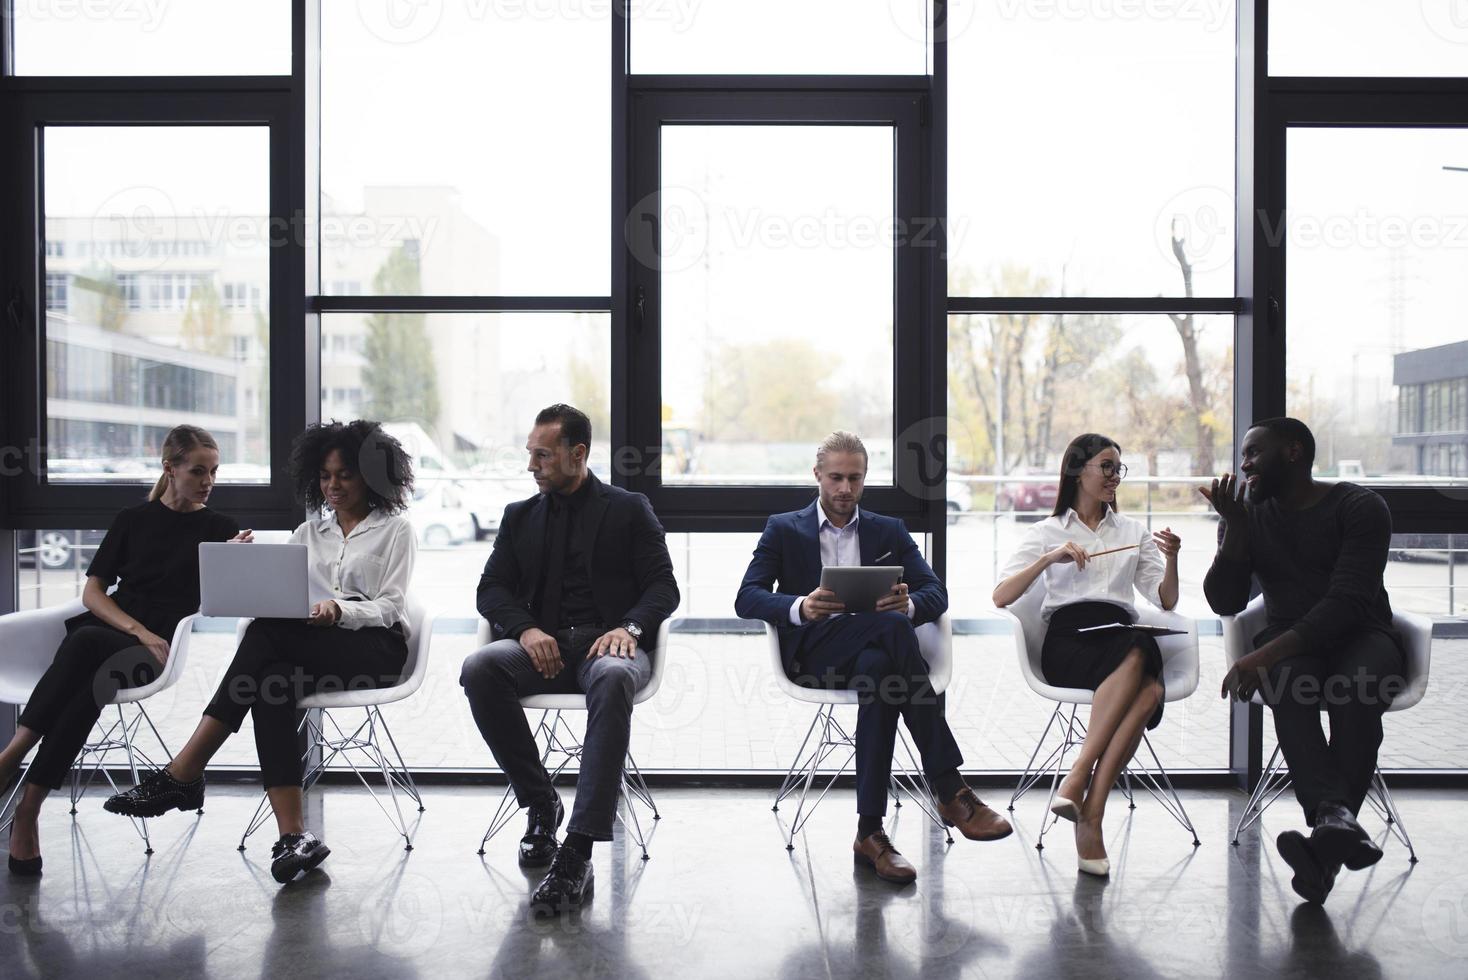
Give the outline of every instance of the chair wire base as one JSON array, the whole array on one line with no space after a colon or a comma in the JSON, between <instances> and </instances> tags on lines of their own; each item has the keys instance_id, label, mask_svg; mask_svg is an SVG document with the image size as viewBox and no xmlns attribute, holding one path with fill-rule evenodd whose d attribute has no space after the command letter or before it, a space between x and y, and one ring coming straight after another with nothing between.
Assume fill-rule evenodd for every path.
<instances>
[{"instance_id":1,"label":"chair wire base","mask_svg":"<svg viewBox=\"0 0 1468 980\"><path fill-rule=\"evenodd\" d=\"M1013 812L1017 802L1043 779L1049 775L1051 786L1035 847L1043 851L1045 836L1059 818L1049 812L1066 769L1065 764L1066 755L1083 744L1086 734L1086 724L1078 718L1079 704L1057 702L1045 730L1042 734L1011 797L1007 810ZM1145 790L1192 836L1192 844L1197 847L1201 843L1165 768L1160 762L1144 730L1138 750L1123 769L1118 781L1131 809L1136 807L1133 783ZM1060 742L1037 767L1035 763L1053 730L1059 733Z\"/></svg>"},{"instance_id":2,"label":"chair wire base","mask_svg":"<svg viewBox=\"0 0 1468 980\"><path fill-rule=\"evenodd\" d=\"M574 734L560 709L544 709L533 731L533 737L543 748L540 759L542 766L546 768L553 783L574 760L579 763L584 745ZM645 832L634 801L650 809L652 821L659 821L661 817L644 777L629 750L620 778L620 797L616 817L640 849L643 862L649 859L647 844L651 837L651 830ZM502 829L520 810L512 787L507 787L482 839L477 854L485 855L485 844ZM560 756L553 770L548 764L553 754Z\"/></svg>"},{"instance_id":3,"label":"chair wire base","mask_svg":"<svg viewBox=\"0 0 1468 980\"><path fill-rule=\"evenodd\" d=\"M115 794L122 791L105 764L108 756L119 751L126 755L134 787L140 782L140 762L144 775L160 766L138 746L137 740L145 725L162 750L162 756L171 758L171 753L141 703L134 703L135 713L129 721L122 704L114 705L118 717L111 722L99 718L100 737L85 743L71 771L69 794L71 815L77 814L77 806L100 772ZM7 829L14 820L13 806L23 789L25 775L29 768L27 764L17 773L16 782L0 811L6 817L0 824L0 831ZM145 846L145 855L154 854L145 818L128 817Z\"/></svg>"},{"instance_id":4,"label":"chair wire base","mask_svg":"<svg viewBox=\"0 0 1468 980\"><path fill-rule=\"evenodd\" d=\"M778 812L782 802L799 788L799 798L794 818L785 837L786 851L794 850L794 839L839 778L850 766L856 751L855 739L834 716L835 704L823 704L818 709L774 800L771 812ZM954 843L946 822L938 813L936 801L930 785L904 733L898 728L898 739L905 759L894 753L890 790L896 807L901 807L904 794L919 807L943 834L947 843ZM817 780L817 773L829 756L844 750L847 758L827 777L823 775L824 785L812 802L810 794Z\"/></svg>"},{"instance_id":5,"label":"chair wire base","mask_svg":"<svg viewBox=\"0 0 1468 980\"><path fill-rule=\"evenodd\" d=\"M1291 780L1280 749L1277 744L1235 827L1231 843L1237 847L1241 834L1259 822L1265 812L1291 785ZM1409 852L1409 863L1414 864L1418 862L1414 847L1379 768L1376 768L1366 795L1366 801Z\"/></svg>"},{"instance_id":6,"label":"chair wire base","mask_svg":"<svg viewBox=\"0 0 1468 980\"><path fill-rule=\"evenodd\" d=\"M350 733L340 725L331 709L319 709L320 723L316 722L316 711L306 711L297 729L298 733L306 731L309 741L303 763L310 759L313 752L319 752L319 759L307 772L303 780L303 792L309 792L329 765L339 756L348 764L404 842L407 852L413 849L412 834L414 829L405 818L399 797L399 789L417 805L417 813L425 812L422 797L377 705L364 706L364 718ZM263 794L238 846L238 850L244 851L246 840L258 830L274 812L267 794ZM370 772L380 775L388 802L366 775Z\"/></svg>"}]
</instances>

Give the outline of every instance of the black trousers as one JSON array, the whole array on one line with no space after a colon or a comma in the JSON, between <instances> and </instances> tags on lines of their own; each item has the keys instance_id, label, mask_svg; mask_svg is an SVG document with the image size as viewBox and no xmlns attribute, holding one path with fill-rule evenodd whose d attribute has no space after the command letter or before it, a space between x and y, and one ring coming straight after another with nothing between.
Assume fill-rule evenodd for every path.
<instances>
[{"instance_id":1,"label":"black trousers","mask_svg":"<svg viewBox=\"0 0 1468 980\"><path fill-rule=\"evenodd\" d=\"M87 616L82 623L72 626L19 718L19 724L43 736L24 781L59 790L102 711L122 688L145 686L156 678L159 664L135 638Z\"/></svg>"},{"instance_id":2,"label":"black trousers","mask_svg":"<svg viewBox=\"0 0 1468 980\"><path fill-rule=\"evenodd\" d=\"M1382 715L1405 686L1405 658L1396 637L1375 631L1361 634L1330 654L1314 654L1292 657L1274 665L1259 693L1272 708L1279 745L1289 768L1295 794L1309 824L1313 825L1315 810L1321 802L1337 803L1358 814L1372 781L1383 736ZM1320 719L1322 709L1330 716L1330 738L1327 742Z\"/></svg>"},{"instance_id":3,"label":"black trousers","mask_svg":"<svg viewBox=\"0 0 1468 980\"><path fill-rule=\"evenodd\" d=\"M248 627L221 684L203 712L238 732L247 713L253 717L257 750L264 787L301 786L303 747L297 735L303 713L296 705L301 698L316 692L372 689L396 685L406 664L407 646L398 628L371 627L353 631L335 627L315 627L294 619L257 619Z\"/></svg>"},{"instance_id":4,"label":"black trousers","mask_svg":"<svg viewBox=\"0 0 1468 980\"><path fill-rule=\"evenodd\" d=\"M934 693L912 623L900 612L849 614L803 625L794 664L786 665L793 680L805 686L858 691L859 697L855 754L858 814L865 816L884 816L899 717L904 721L915 742L925 772L930 778L961 767L962 756L945 718L943 697Z\"/></svg>"}]
</instances>

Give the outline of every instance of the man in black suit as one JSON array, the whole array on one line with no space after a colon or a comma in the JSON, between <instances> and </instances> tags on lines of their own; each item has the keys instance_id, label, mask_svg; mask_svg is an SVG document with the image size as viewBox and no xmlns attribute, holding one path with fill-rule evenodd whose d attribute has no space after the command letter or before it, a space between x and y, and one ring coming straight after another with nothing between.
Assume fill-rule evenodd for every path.
<instances>
[{"instance_id":1,"label":"man in black suit","mask_svg":"<svg viewBox=\"0 0 1468 980\"><path fill-rule=\"evenodd\" d=\"M591 843L611 839L635 693L647 682L652 671L647 649L680 600L662 528L645 496L602 483L586 466L592 430L586 414L559 403L538 414L526 446L539 494L507 506L477 590L477 610L492 624L497 640L465 658L460 678L476 722L498 764L505 771L520 806L529 809L527 830L519 845L519 863L526 867L551 866L531 899L537 912L578 907L592 892ZM588 713L575 800L564 845L558 846L555 834L565 814L518 701L522 696L579 692L586 696Z\"/></svg>"},{"instance_id":2,"label":"man in black suit","mask_svg":"<svg viewBox=\"0 0 1468 980\"><path fill-rule=\"evenodd\" d=\"M916 878L916 870L893 846L882 828L899 716L916 743L943 818L972 840L996 840L1012 832L1009 823L980 801L958 773L963 759L944 716L942 698L933 691L914 628L939 618L947 608L947 593L900 520L859 509L869 457L860 439L849 432L835 432L818 447L815 470L819 498L802 510L770 517L736 598L736 611L742 618L763 620L778 627L786 672L800 684L859 691L861 697L855 738L858 822L854 853L884 879L905 883ZM822 566L901 564L903 578L871 613L846 613L834 594L819 587Z\"/></svg>"}]
</instances>

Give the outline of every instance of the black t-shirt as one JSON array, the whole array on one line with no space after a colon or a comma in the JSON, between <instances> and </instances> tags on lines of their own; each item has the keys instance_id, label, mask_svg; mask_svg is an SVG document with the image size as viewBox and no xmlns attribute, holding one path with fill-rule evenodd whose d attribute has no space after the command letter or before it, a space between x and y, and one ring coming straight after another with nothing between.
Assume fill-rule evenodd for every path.
<instances>
[{"instance_id":1,"label":"black t-shirt","mask_svg":"<svg viewBox=\"0 0 1468 980\"><path fill-rule=\"evenodd\" d=\"M202 542L224 542L238 534L238 525L232 518L206 507L190 512L178 512L155 500L119 511L88 567L87 576L101 579L105 588L121 580L112 598L125 611L157 635L169 640L179 620L198 611L200 600L198 545Z\"/></svg>"}]
</instances>

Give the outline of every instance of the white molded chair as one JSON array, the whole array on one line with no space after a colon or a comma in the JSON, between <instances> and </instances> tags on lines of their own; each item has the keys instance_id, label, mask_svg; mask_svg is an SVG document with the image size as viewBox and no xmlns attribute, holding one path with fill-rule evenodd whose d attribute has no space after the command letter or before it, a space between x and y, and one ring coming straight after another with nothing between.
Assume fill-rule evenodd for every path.
<instances>
[{"instance_id":1,"label":"white molded chair","mask_svg":"<svg viewBox=\"0 0 1468 980\"><path fill-rule=\"evenodd\" d=\"M554 782L573 760L579 763L583 747L562 716L565 711L587 711L585 695L579 694L540 694L520 698L521 708L541 710L541 714L531 733L538 744L542 744L541 762ZM620 794L623 806L618 809L617 818L630 833L641 851L642 860L648 860L647 844L650 834L644 832L633 801L639 801L649 809L654 821L660 820L660 815L649 788L629 749L621 776ZM651 672L649 679L633 696L634 706L652 699L660 687L666 666L672 620L666 618L660 625L654 646L647 651L650 660ZM486 843L508 823L519 809L512 787L507 787L480 844L477 854L484 855ZM494 641L489 621L480 618L476 650ZM560 756L553 769L548 764L552 754Z\"/></svg>"},{"instance_id":2,"label":"white molded chair","mask_svg":"<svg viewBox=\"0 0 1468 980\"><path fill-rule=\"evenodd\" d=\"M308 745L302 761L309 761L313 753L319 753L319 759L304 773L303 788L308 792L328 766L339 754L348 764L405 842L405 850L412 850L412 828L405 819L396 792L400 789L412 799L420 813L425 810L419 791L380 711L380 707L408 698L420 688L426 675L431 637L438 614L422 604L410 593L405 600L411 630L404 670L397 685L381 688L313 693L300 699L297 706L305 712L299 726L307 731ZM264 793L237 849L244 850L246 840L263 825L274 811ZM363 718L349 733L332 713L363 709ZM366 771L380 774L392 807L391 812L369 780ZM240 619L236 634L236 646L241 640L252 619ZM365 759L364 767L359 769L354 753ZM319 724L309 709L321 709ZM383 739L393 755L385 755Z\"/></svg>"},{"instance_id":3,"label":"white molded chair","mask_svg":"<svg viewBox=\"0 0 1468 980\"><path fill-rule=\"evenodd\" d=\"M1023 676L1031 691L1056 705L1008 805L1012 813L1018 800L1048 774L1052 780L1036 844L1037 849L1043 849L1043 838L1055 821L1049 809L1065 771L1065 757L1084 742L1086 726L1077 716L1079 705L1091 705L1094 694L1092 690L1053 686L1044 679L1041 667L1041 653L1047 627L1040 615L1046 590L1043 576L1019 599L997 613L1010 623ZM1183 634L1156 638L1163 660L1164 703L1171 703L1192 696L1199 683L1199 654L1197 624L1193 619L1145 605L1137 597L1138 623L1184 630ZM1132 786L1133 781L1149 792L1192 836L1195 847L1200 843L1195 829L1144 729L1139 750L1123 770L1119 781L1131 808L1135 808ZM1053 728L1060 736L1060 741L1037 767L1036 762Z\"/></svg>"},{"instance_id":4,"label":"white molded chair","mask_svg":"<svg viewBox=\"0 0 1468 980\"><path fill-rule=\"evenodd\" d=\"M1406 710L1421 701L1428 686L1433 622L1427 617L1395 610L1394 623L1404 642L1407 686L1388 708L1388 712ZM1258 821L1269 806L1290 786L1291 780L1280 750L1277 744L1236 825L1231 843L1238 846L1240 834ZM1257 596L1238 615L1222 617L1226 663L1230 667L1254 648L1253 639L1268 624L1263 596ZM1378 767L1366 797L1367 801L1384 820L1393 833L1408 849L1410 863L1417 863L1415 851L1382 775ZM1256 691L1252 703L1263 705L1264 701Z\"/></svg>"},{"instance_id":5,"label":"white molded chair","mask_svg":"<svg viewBox=\"0 0 1468 980\"><path fill-rule=\"evenodd\" d=\"M187 661L195 614L180 619L172 637L170 657L154 681L139 687L120 689L107 707L116 707L116 720L109 720L105 710L97 725L98 734L85 744L73 768L70 791L71 813L76 814L76 806L99 772L105 777L115 793L120 791L105 763L108 755L121 750L126 756L135 785L139 778L139 759L145 772L157 765L137 744L137 737L145 724L167 757L169 751L141 702L177 683ZM0 615L0 703L25 704L66 636L65 621L86 611L80 599L56 606ZM144 843L146 854L153 854L145 818L130 818ZM7 815L23 784L25 766L0 812ZM137 706L130 720L123 709L128 704ZM8 815L0 830L11 823Z\"/></svg>"},{"instance_id":6,"label":"white molded chair","mask_svg":"<svg viewBox=\"0 0 1468 980\"><path fill-rule=\"evenodd\" d=\"M774 677L780 690L793 700L819 706L814 717L775 798L772 810L778 812L780 803L800 787L798 806L786 837L786 850L793 850L793 840L836 781L850 767L855 755L855 737L833 716L836 706L859 704L858 691L816 688L798 685L786 674L777 627L764 623ZM899 723L898 740L906 760L894 752L891 793L897 806L901 805L901 794L906 794L944 834L948 843L952 843L952 836L940 815L923 769ZM935 694L943 694L952 676L952 628L950 615L945 612L938 620L917 627L916 634ZM808 799L818 770L830 754L847 749L847 757L828 779L813 802Z\"/></svg>"}]
</instances>

